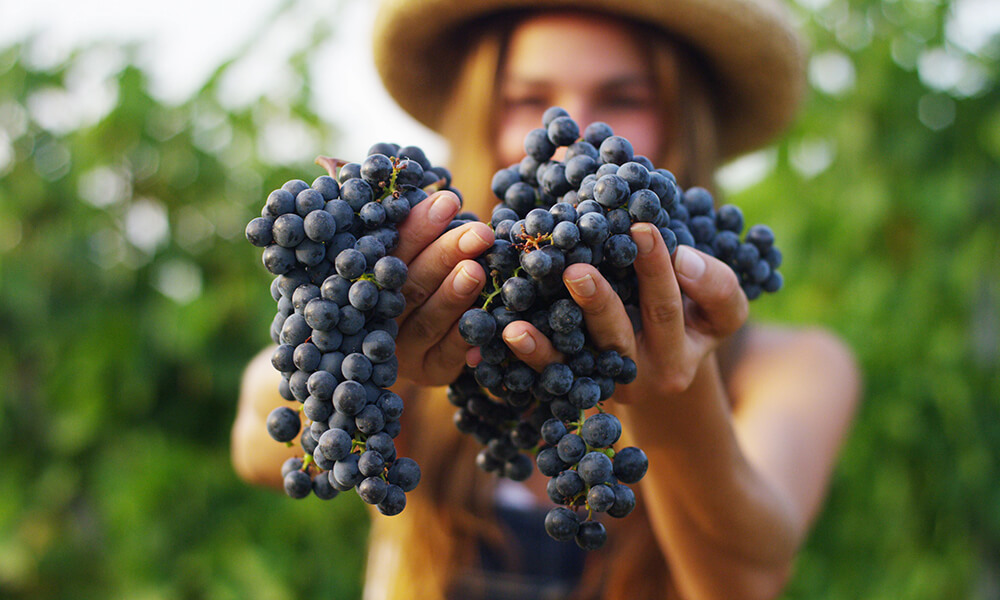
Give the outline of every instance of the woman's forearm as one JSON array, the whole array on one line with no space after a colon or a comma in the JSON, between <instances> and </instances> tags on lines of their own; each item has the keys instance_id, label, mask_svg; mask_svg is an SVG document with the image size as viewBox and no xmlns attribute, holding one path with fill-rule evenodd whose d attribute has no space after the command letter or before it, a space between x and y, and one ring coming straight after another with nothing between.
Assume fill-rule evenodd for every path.
<instances>
[{"instance_id":1,"label":"woman's forearm","mask_svg":"<svg viewBox=\"0 0 1000 600\"><path fill-rule=\"evenodd\" d=\"M284 460L301 452L297 444L290 446L280 443L271 438L266 429L267 415L276 407L289 404L278 395L278 383L281 376L270 364L271 346L261 351L249 364L242 379L237 413L231 435L231 458L234 469L240 477L250 483L278 488L282 488L281 465Z\"/></svg>"},{"instance_id":2,"label":"woman's forearm","mask_svg":"<svg viewBox=\"0 0 1000 600\"><path fill-rule=\"evenodd\" d=\"M649 457L649 470L641 483L643 498L656 538L671 567L671 576L685 599L771 598L780 593L804 530L789 499L761 477L743 455L734 434L730 407L714 356L708 356L688 390L679 396L614 407L630 437L626 441L643 449Z\"/></svg>"}]
</instances>

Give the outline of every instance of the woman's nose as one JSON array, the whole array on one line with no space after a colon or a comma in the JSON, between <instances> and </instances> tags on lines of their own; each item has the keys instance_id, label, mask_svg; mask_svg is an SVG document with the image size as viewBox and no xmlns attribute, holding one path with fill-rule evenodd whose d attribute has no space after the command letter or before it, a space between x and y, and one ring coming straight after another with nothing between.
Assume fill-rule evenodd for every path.
<instances>
[{"instance_id":1,"label":"woman's nose","mask_svg":"<svg viewBox=\"0 0 1000 600\"><path fill-rule=\"evenodd\" d=\"M558 99L557 105L566 110L570 116L581 128L581 135L583 129L592 122L593 108L593 103L584 97L577 95L567 95Z\"/></svg>"}]
</instances>

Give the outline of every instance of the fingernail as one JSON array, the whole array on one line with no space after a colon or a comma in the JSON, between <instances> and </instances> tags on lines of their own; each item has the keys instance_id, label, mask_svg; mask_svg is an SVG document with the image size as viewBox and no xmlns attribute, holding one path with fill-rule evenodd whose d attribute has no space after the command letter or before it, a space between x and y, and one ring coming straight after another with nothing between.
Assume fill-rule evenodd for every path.
<instances>
[{"instance_id":1,"label":"fingernail","mask_svg":"<svg viewBox=\"0 0 1000 600\"><path fill-rule=\"evenodd\" d=\"M534 339L525 331L520 334L519 336L507 339L506 340L509 346L513 349L522 354L530 354L535 350L536 346Z\"/></svg>"},{"instance_id":2,"label":"fingernail","mask_svg":"<svg viewBox=\"0 0 1000 600\"><path fill-rule=\"evenodd\" d=\"M461 295L467 295L473 293L477 288L480 283L480 281L476 278L464 267L462 267L454 279L453 285L456 292Z\"/></svg>"},{"instance_id":3,"label":"fingernail","mask_svg":"<svg viewBox=\"0 0 1000 600\"><path fill-rule=\"evenodd\" d=\"M677 250L675 258L675 267L676 271L685 277L693 280L699 278L704 272L706 268L706 263L698 253L688 246L680 245Z\"/></svg>"},{"instance_id":4,"label":"fingernail","mask_svg":"<svg viewBox=\"0 0 1000 600\"><path fill-rule=\"evenodd\" d=\"M440 223L450 220L459 210L460 206L455 195L448 193L440 193L432 202L429 212L429 216L432 221Z\"/></svg>"},{"instance_id":5,"label":"fingernail","mask_svg":"<svg viewBox=\"0 0 1000 600\"><path fill-rule=\"evenodd\" d=\"M567 282L571 289L576 295L584 297L591 297L596 291L596 285L591 275L587 274L577 279L569 280Z\"/></svg>"},{"instance_id":6,"label":"fingernail","mask_svg":"<svg viewBox=\"0 0 1000 600\"><path fill-rule=\"evenodd\" d=\"M461 235L458 242L458 246L461 251L466 254L477 254L490 245L482 236L478 234L475 227L473 227Z\"/></svg>"},{"instance_id":7,"label":"fingernail","mask_svg":"<svg viewBox=\"0 0 1000 600\"><path fill-rule=\"evenodd\" d=\"M651 226L637 223L630 228L632 238L638 249L638 253L642 255L647 254L653 249L655 242L654 238L652 237Z\"/></svg>"}]
</instances>

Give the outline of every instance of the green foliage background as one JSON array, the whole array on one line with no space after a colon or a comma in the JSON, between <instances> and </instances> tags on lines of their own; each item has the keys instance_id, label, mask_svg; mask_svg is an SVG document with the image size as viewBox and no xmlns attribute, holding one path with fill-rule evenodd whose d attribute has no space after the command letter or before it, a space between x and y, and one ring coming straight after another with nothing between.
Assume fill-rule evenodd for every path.
<instances>
[{"instance_id":1,"label":"green foliage background","mask_svg":"<svg viewBox=\"0 0 1000 600\"><path fill-rule=\"evenodd\" d=\"M327 148L336 145L337 132L317 118L310 99L309 53L336 32L317 26L313 43L289 62L302 83L284 100L264 99L234 111L219 101L219 81L233 66L223 64L198 94L174 106L154 98L132 48L117 48L127 59L106 81L117 100L100 118L66 129L40 123L33 108L41 97L71 88L74 69L107 46L82 48L58 66L39 68L25 60L33 40L0 49L0 564L0 596L7 598L357 598L367 524L357 500L293 503L277 493L250 488L234 477L227 447L241 370L266 340L272 310L259 253L242 239L242 229L269 190L287 179L319 172L307 162L276 165L262 149L262 127L271 118L293 121ZM1000 97L997 39L975 56L952 46L944 35L949 2L832 0L800 13L817 55L850 60L855 79L845 90L814 91L798 123L784 141L756 157L773 165L764 178L728 196L754 221L772 224L785 254L786 290L754 304L754 319L832 328L854 348L865 376L865 400L832 482L828 505L802 554L786 598L952 599L1000 597ZM973 68L978 84L943 86L927 79L916 57L939 48ZM169 227L151 240L134 231L142 215Z\"/></svg>"}]
</instances>

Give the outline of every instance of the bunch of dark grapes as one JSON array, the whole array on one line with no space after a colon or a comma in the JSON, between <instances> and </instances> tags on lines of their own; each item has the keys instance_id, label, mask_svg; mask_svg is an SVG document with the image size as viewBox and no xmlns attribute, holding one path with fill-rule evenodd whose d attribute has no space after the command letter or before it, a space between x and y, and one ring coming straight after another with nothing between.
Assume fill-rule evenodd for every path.
<instances>
[{"instance_id":1,"label":"bunch of dark grapes","mask_svg":"<svg viewBox=\"0 0 1000 600\"><path fill-rule=\"evenodd\" d=\"M489 275L481 306L466 311L458 323L464 340L480 349L481 363L465 370L449 389L449 400L458 408L453 419L459 430L475 437L483 446L476 460L480 468L520 481L530 476L535 466L549 478L548 495L557 505L545 518L545 530L556 540L575 540L584 550L602 547L607 535L600 513L624 518L635 507L635 495L627 485L640 481L649 466L645 453L637 447L614 448L623 430L618 419L604 410L603 403L613 395L616 384L628 384L636 378L636 362L612 350L595 349L579 309L562 282L562 272L573 263L589 263L598 268L627 306L637 303L638 286L633 264L638 249L629 232L633 222L654 223L672 254L679 243L692 246L731 265L749 299L781 288L780 255L768 226L752 226L741 241L744 221L741 211L731 204L715 209L712 196L704 187L681 189L672 173L633 153L632 145L603 122L592 123L583 131L561 107L547 109L541 128L531 131L525 138L526 156L518 163L495 173L491 189L501 202L493 209L491 223L497 241L478 259ZM512 320L527 320L548 337L567 362L550 364L540 374L516 358L503 341L500 333ZM562 161L553 158L559 147L567 147Z\"/></svg>"},{"instance_id":2,"label":"bunch of dark grapes","mask_svg":"<svg viewBox=\"0 0 1000 600\"><path fill-rule=\"evenodd\" d=\"M347 163L321 157L318 161L331 173L316 178L312 185L293 179L268 195L260 217L249 222L245 233L251 244L263 248L263 265L275 276L270 289L278 309L269 332L276 346L271 363L282 375L278 393L294 405L277 407L269 414L266 426L271 438L291 445L297 437L304 455L290 459L281 467L286 494L297 499L313 494L325 500L354 487L360 497L386 515L396 515L404 509L406 496L420 481L420 468L413 459L397 456L394 439L399 433L404 404L400 396L387 389L397 379L398 363L395 354L396 320L406 305L400 289L407 279L407 265L389 254L400 240L397 228L414 206L428 196L427 190L450 187L450 175L444 168L431 166L421 148L377 143L362 163Z\"/></svg>"}]
</instances>

